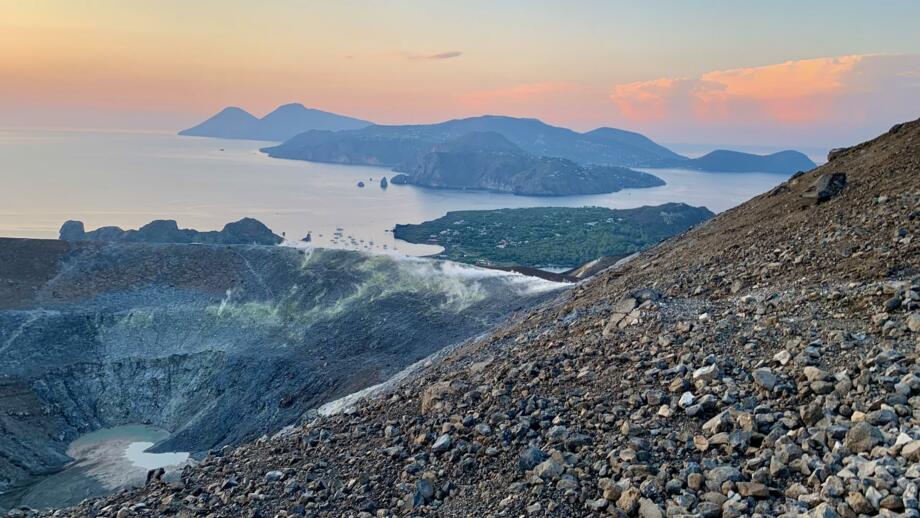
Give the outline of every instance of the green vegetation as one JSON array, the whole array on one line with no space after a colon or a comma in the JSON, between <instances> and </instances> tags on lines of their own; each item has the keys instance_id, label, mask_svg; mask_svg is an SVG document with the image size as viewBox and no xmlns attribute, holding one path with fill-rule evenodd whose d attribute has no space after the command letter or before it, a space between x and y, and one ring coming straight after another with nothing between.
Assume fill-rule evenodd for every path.
<instances>
[{"instance_id":1,"label":"green vegetation","mask_svg":"<svg viewBox=\"0 0 920 518\"><path fill-rule=\"evenodd\" d=\"M560 267L575 267L603 256L626 256L655 244L713 216L709 209L678 203L671 203L658 206L619 210L595 207L571 208L554 207L450 212L438 219L418 224L396 225L395 237L413 243L438 244L446 249L436 257L462 262L503 266Z\"/></svg>"}]
</instances>

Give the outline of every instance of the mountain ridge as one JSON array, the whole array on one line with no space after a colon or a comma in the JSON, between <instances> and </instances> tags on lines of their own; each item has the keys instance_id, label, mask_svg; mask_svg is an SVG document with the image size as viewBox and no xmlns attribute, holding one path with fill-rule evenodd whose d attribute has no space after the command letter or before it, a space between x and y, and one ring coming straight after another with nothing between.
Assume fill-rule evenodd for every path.
<instances>
[{"instance_id":1,"label":"mountain ridge","mask_svg":"<svg viewBox=\"0 0 920 518\"><path fill-rule=\"evenodd\" d=\"M327 140L316 142L317 135L302 134L280 145L262 149L269 155L284 158L297 158L340 163L360 163L398 167L406 161L395 162L390 158L374 156L373 151L382 143L404 147L402 154L412 157L421 150L475 132L492 132L500 134L525 151L533 155L563 158L584 164L627 166L638 166L668 159L684 158L660 146L621 145L616 139L604 139L601 134L585 135L566 128L549 125L537 119L490 115L455 119L433 124L403 125L377 125L357 130L324 136ZM358 150L365 150L369 156L364 158L339 154L325 147L330 141L354 146Z\"/></svg>"},{"instance_id":2,"label":"mountain ridge","mask_svg":"<svg viewBox=\"0 0 920 518\"><path fill-rule=\"evenodd\" d=\"M691 159L678 154L638 133L614 128L604 127L582 133L566 128L549 125L537 119L492 115L483 115L429 124L403 125L374 125L359 129L332 133L316 131L302 133L278 145L265 147L261 150L272 157L334 163L371 165L392 167L402 171L416 162L419 155L438 144L459 138L468 133L491 132L500 134L526 152L539 157L563 158L582 165L607 165L611 166L661 168L686 166L703 170L726 170L727 166L718 154L708 160ZM770 157L732 151L731 157L765 165L789 174L801 170L802 163L809 170L815 164L806 158L794 167Z\"/></svg>"}]
</instances>

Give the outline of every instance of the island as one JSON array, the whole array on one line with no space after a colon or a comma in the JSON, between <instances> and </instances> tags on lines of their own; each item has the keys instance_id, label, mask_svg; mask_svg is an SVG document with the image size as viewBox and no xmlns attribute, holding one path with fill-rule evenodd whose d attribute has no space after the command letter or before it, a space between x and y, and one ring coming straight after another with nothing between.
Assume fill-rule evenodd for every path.
<instances>
[{"instance_id":1,"label":"island","mask_svg":"<svg viewBox=\"0 0 920 518\"><path fill-rule=\"evenodd\" d=\"M264 152L274 157L323 162L389 166L401 171L415 163L419 156L431 150L432 146L448 142L472 133L498 133L530 155L562 158L581 164L594 164L630 167L650 167L673 160L686 158L654 142L641 134L612 128L602 128L586 133L579 133L569 129L550 125L536 119L488 115L433 124L413 125L375 125L360 129L344 131L308 131L279 145L263 148Z\"/></svg>"},{"instance_id":2,"label":"island","mask_svg":"<svg viewBox=\"0 0 920 518\"><path fill-rule=\"evenodd\" d=\"M357 129L334 131L307 131L274 146L264 147L262 151L273 157L318 162L383 166L405 173L412 170L422 156L432 151L433 146L448 143L471 133L497 133L524 152L537 157L549 157L565 159L583 166L593 165L653 168L683 168L704 171L757 171L790 174L816 166L808 157L796 151L783 151L769 156L720 150L695 159L680 155L641 134L621 129L605 127L582 133L566 128L549 125L537 119L490 115L485 115L430 124L410 125L372 125Z\"/></svg>"},{"instance_id":3,"label":"island","mask_svg":"<svg viewBox=\"0 0 920 518\"><path fill-rule=\"evenodd\" d=\"M445 249L435 257L485 266L510 266L574 268L602 257L626 257L710 219L714 214L704 207L693 207L680 202L629 209L547 207L512 209L453 211L440 218L419 224L399 224L394 229L394 237L411 243L440 245Z\"/></svg>"},{"instance_id":4,"label":"island","mask_svg":"<svg viewBox=\"0 0 920 518\"><path fill-rule=\"evenodd\" d=\"M527 153L500 134L493 132L473 132L442 144L434 145L431 150L419 157L408 173L393 177L392 182L398 184L409 184L432 188L453 189L471 189L534 196L554 196L610 193L626 188L639 188L661 186L665 183L655 175L615 166L581 166L570 160L551 157L537 157Z\"/></svg>"},{"instance_id":5,"label":"island","mask_svg":"<svg viewBox=\"0 0 920 518\"><path fill-rule=\"evenodd\" d=\"M792 150L787 150L765 155L759 155L727 150L716 150L697 158L677 161L673 162L674 167L710 172L756 172L786 174L813 169L817 165L808 156L800 152Z\"/></svg>"},{"instance_id":6,"label":"island","mask_svg":"<svg viewBox=\"0 0 920 518\"><path fill-rule=\"evenodd\" d=\"M332 131L360 129L372 125L370 122L355 118L306 107L297 102L280 106L262 118L257 118L239 107L228 107L201 123L178 133L182 136L196 136L217 138L274 141L284 141L304 132L312 130L327 130Z\"/></svg>"}]
</instances>

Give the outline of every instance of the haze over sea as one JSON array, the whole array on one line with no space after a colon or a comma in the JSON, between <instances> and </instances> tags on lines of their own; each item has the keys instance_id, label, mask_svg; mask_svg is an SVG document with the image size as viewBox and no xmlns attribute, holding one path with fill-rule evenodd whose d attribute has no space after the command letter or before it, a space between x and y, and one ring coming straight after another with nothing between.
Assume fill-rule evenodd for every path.
<instances>
[{"instance_id":1,"label":"haze over sea","mask_svg":"<svg viewBox=\"0 0 920 518\"><path fill-rule=\"evenodd\" d=\"M475 191L434 190L394 184L385 190L379 187L380 178L394 175L386 168L324 164L273 159L257 151L265 142L182 137L163 133L0 129L1 179L5 188L0 192L0 236L13 237L57 238L60 225L67 219L81 219L89 230L108 224L132 229L156 219L176 219L180 226L210 231L245 216L255 217L289 239L300 239L311 231L314 243L323 246L375 250L394 249L413 256L438 252L438 246L414 245L395 240L389 231L398 223L419 223L455 210L545 206L593 206L627 208L671 202L683 202L721 212L771 188L786 178L782 175L755 173L706 173L678 170L647 170L668 182L664 187L626 190L606 195L554 197L526 197ZM343 229L341 239L334 236L337 228ZM367 187L356 187L361 180Z\"/></svg>"}]
</instances>

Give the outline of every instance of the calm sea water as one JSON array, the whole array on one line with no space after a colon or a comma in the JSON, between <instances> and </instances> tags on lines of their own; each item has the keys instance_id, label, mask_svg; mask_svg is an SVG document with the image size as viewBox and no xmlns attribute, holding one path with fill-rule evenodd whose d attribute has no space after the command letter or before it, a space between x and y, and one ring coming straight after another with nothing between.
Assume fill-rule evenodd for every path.
<instances>
[{"instance_id":1,"label":"calm sea water","mask_svg":"<svg viewBox=\"0 0 920 518\"><path fill-rule=\"evenodd\" d=\"M394 175L385 168L321 164L268 158L257 150L267 143L184 137L155 133L27 130L0 130L0 236L56 238L61 224L68 219L81 219L89 229L109 224L133 229L154 219L176 219L180 226L202 230L219 229L226 223L248 215L263 221L278 234L284 232L289 239L300 239L310 231L315 243L325 246L379 250L396 248L406 254L421 255L435 252L439 249L424 245L411 245L394 239L390 230L398 223L416 223L436 218L451 210L547 206L595 206L625 208L681 201L720 212L769 189L785 179L779 175L707 173L678 170L649 170L666 181L666 186L648 189L632 189L605 195L557 197L527 197L481 192L447 191L395 185L381 190L378 179ZM357 181L364 181L367 187L357 188Z\"/></svg>"}]
</instances>

